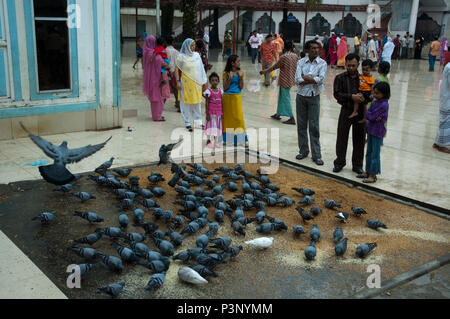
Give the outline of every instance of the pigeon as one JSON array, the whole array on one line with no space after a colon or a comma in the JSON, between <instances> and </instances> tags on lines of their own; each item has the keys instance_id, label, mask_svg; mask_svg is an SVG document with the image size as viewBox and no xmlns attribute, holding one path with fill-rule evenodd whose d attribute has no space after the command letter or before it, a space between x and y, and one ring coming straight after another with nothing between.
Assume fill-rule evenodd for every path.
<instances>
[{"instance_id":1,"label":"pigeon","mask_svg":"<svg viewBox=\"0 0 450 319\"><path fill-rule=\"evenodd\" d=\"M320 231L317 225L313 225L311 230L310 232L310 236L313 242L314 241L318 241L320 238Z\"/></svg>"},{"instance_id":2,"label":"pigeon","mask_svg":"<svg viewBox=\"0 0 450 319\"><path fill-rule=\"evenodd\" d=\"M230 246L226 251L229 257L233 258L237 256L243 248L243 246Z\"/></svg>"},{"instance_id":3,"label":"pigeon","mask_svg":"<svg viewBox=\"0 0 450 319\"><path fill-rule=\"evenodd\" d=\"M133 250L127 247L121 246L113 243L112 246L115 247L120 257L123 261L130 262L137 262L139 261L139 257L137 256Z\"/></svg>"},{"instance_id":4,"label":"pigeon","mask_svg":"<svg viewBox=\"0 0 450 319\"><path fill-rule=\"evenodd\" d=\"M351 208L355 216L359 216L358 217L362 215L363 214L367 214L367 213L363 208L359 207L352 206L354 207Z\"/></svg>"},{"instance_id":5,"label":"pigeon","mask_svg":"<svg viewBox=\"0 0 450 319\"><path fill-rule=\"evenodd\" d=\"M181 260L183 262L187 262L192 259L192 258L191 254L187 251L183 251L178 254L173 256L172 259L175 260Z\"/></svg>"},{"instance_id":6,"label":"pigeon","mask_svg":"<svg viewBox=\"0 0 450 319\"><path fill-rule=\"evenodd\" d=\"M75 192L77 193L73 193L69 194L75 197L78 197L83 203L91 199L96 199L96 196L88 193L86 192Z\"/></svg>"},{"instance_id":7,"label":"pigeon","mask_svg":"<svg viewBox=\"0 0 450 319\"><path fill-rule=\"evenodd\" d=\"M165 195L166 192L161 188L159 187L152 187L154 188L150 188L151 192L157 197L161 197Z\"/></svg>"},{"instance_id":8,"label":"pigeon","mask_svg":"<svg viewBox=\"0 0 450 319\"><path fill-rule=\"evenodd\" d=\"M233 170L233 169L227 166L223 166L219 167L213 170L216 172L220 172L224 174L225 174Z\"/></svg>"},{"instance_id":9,"label":"pigeon","mask_svg":"<svg viewBox=\"0 0 450 319\"><path fill-rule=\"evenodd\" d=\"M170 144L162 144L159 150L159 163L157 164L158 166L162 164L168 164L170 160L170 156L171 152L172 151L177 148L182 144L183 140L183 138L180 138L178 142Z\"/></svg>"},{"instance_id":10,"label":"pigeon","mask_svg":"<svg viewBox=\"0 0 450 319\"><path fill-rule=\"evenodd\" d=\"M251 223L257 219L254 218L241 217L236 220L239 221L243 226L247 226L246 225Z\"/></svg>"},{"instance_id":11,"label":"pigeon","mask_svg":"<svg viewBox=\"0 0 450 319\"><path fill-rule=\"evenodd\" d=\"M294 190L301 194L306 195L313 195L316 193L312 190L307 188L292 188L292 190Z\"/></svg>"},{"instance_id":12,"label":"pigeon","mask_svg":"<svg viewBox=\"0 0 450 319\"><path fill-rule=\"evenodd\" d=\"M139 188L137 191L138 194L143 197L147 199L153 198L155 196L151 191L147 189Z\"/></svg>"},{"instance_id":13,"label":"pigeon","mask_svg":"<svg viewBox=\"0 0 450 319\"><path fill-rule=\"evenodd\" d=\"M145 223L140 221L138 224L134 224L134 226L138 226L143 228L146 234L150 234L157 230L159 226L151 222L145 222Z\"/></svg>"},{"instance_id":14,"label":"pigeon","mask_svg":"<svg viewBox=\"0 0 450 319\"><path fill-rule=\"evenodd\" d=\"M191 268L197 272L197 273L203 277L209 277L207 276L217 277L217 274L215 273L205 266L200 264L198 264L194 266L188 266Z\"/></svg>"},{"instance_id":15,"label":"pigeon","mask_svg":"<svg viewBox=\"0 0 450 319\"><path fill-rule=\"evenodd\" d=\"M273 244L274 238L272 237L261 237L249 241L245 241L245 244L253 246L257 248L263 249L267 249L268 248Z\"/></svg>"},{"instance_id":16,"label":"pigeon","mask_svg":"<svg viewBox=\"0 0 450 319\"><path fill-rule=\"evenodd\" d=\"M294 204L296 202L292 199L287 197L285 197L283 198L279 200L278 200L277 204L281 203L283 206L284 207L288 207Z\"/></svg>"},{"instance_id":17,"label":"pigeon","mask_svg":"<svg viewBox=\"0 0 450 319\"><path fill-rule=\"evenodd\" d=\"M184 187L188 189L192 187L193 185L190 183L186 181L182 180L180 182L179 180L176 184L180 186Z\"/></svg>"},{"instance_id":18,"label":"pigeon","mask_svg":"<svg viewBox=\"0 0 450 319\"><path fill-rule=\"evenodd\" d=\"M133 250L138 257L145 257L148 253L149 249L146 245L142 243L137 243L132 241L128 243L130 244L129 245Z\"/></svg>"},{"instance_id":19,"label":"pigeon","mask_svg":"<svg viewBox=\"0 0 450 319\"><path fill-rule=\"evenodd\" d=\"M150 277L150 279L145 289L145 290L150 291L152 291L159 288L163 285L165 281L166 273L164 272L160 273L154 274Z\"/></svg>"},{"instance_id":20,"label":"pigeon","mask_svg":"<svg viewBox=\"0 0 450 319\"><path fill-rule=\"evenodd\" d=\"M107 228L102 228L104 229L99 228L94 231L97 233L99 233L103 235L106 235L112 238L118 238L123 237L123 233L121 229L116 227L109 227Z\"/></svg>"},{"instance_id":21,"label":"pigeon","mask_svg":"<svg viewBox=\"0 0 450 319\"><path fill-rule=\"evenodd\" d=\"M97 223L102 222L105 220L102 218L97 214L93 212L86 212L74 211L76 212L72 215L74 216L78 216L90 222L91 223Z\"/></svg>"},{"instance_id":22,"label":"pigeon","mask_svg":"<svg viewBox=\"0 0 450 319\"><path fill-rule=\"evenodd\" d=\"M188 234L193 234L197 232L200 228L200 225L195 221L191 221L180 233L181 235Z\"/></svg>"},{"instance_id":23,"label":"pigeon","mask_svg":"<svg viewBox=\"0 0 450 319\"><path fill-rule=\"evenodd\" d=\"M159 173L152 173L150 174L152 175L148 176L148 180L153 184L155 184L159 182L165 181L165 180L161 174Z\"/></svg>"},{"instance_id":24,"label":"pigeon","mask_svg":"<svg viewBox=\"0 0 450 319\"><path fill-rule=\"evenodd\" d=\"M147 268L151 270L155 273L160 273L168 270L165 264L160 260L153 260L151 261L139 261L138 264Z\"/></svg>"},{"instance_id":25,"label":"pigeon","mask_svg":"<svg viewBox=\"0 0 450 319\"><path fill-rule=\"evenodd\" d=\"M108 268L113 271L121 272L123 269L123 265L121 259L117 257L113 256L109 256L104 254L100 252L96 252L96 257L99 257Z\"/></svg>"},{"instance_id":26,"label":"pigeon","mask_svg":"<svg viewBox=\"0 0 450 319\"><path fill-rule=\"evenodd\" d=\"M270 184L266 184L265 186L272 191L276 192L280 190L280 189L281 188L276 185L272 183L268 183Z\"/></svg>"},{"instance_id":27,"label":"pigeon","mask_svg":"<svg viewBox=\"0 0 450 319\"><path fill-rule=\"evenodd\" d=\"M168 183L169 186L173 188L174 187L176 186L181 177L179 173L176 173Z\"/></svg>"},{"instance_id":28,"label":"pigeon","mask_svg":"<svg viewBox=\"0 0 450 319\"><path fill-rule=\"evenodd\" d=\"M132 168L127 168L129 169L113 169L113 171L122 177L126 177L125 178L129 176L132 170Z\"/></svg>"},{"instance_id":29,"label":"pigeon","mask_svg":"<svg viewBox=\"0 0 450 319\"><path fill-rule=\"evenodd\" d=\"M300 207L296 207L296 209L299 213L303 220L304 223L307 220L311 220L315 218L307 211Z\"/></svg>"},{"instance_id":30,"label":"pigeon","mask_svg":"<svg viewBox=\"0 0 450 319\"><path fill-rule=\"evenodd\" d=\"M145 214L144 210L140 209L141 208L137 208L133 210L133 215L136 221L140 222L141 221L142 221Z\"/></svg>"},{"instance_id":31,"label":"pigeon","mask_svg":"<svg viewBox=\"0 0 450 319\"><path fill-rule=\"evenodd\" d=\"M134 200L126 198L124 198L118 205L117 207L121 209L130 209L134 207Z\"/></svg>"},{"instance_id":32,"label":"pigeon","mask_svg":"<svg viewBox=\"0 0 450 319\"><path fill-rule=\"evenodd\" d=\"M266 216L266 211L262 210L257 213L255 218L256 218L257 223L261 224L264 220Z\"/></svg>"},{"instance_id":33,"label":"pigeon","mask_svg":"<svg viewBox=\"0 0 450 319\"><path fill-rule=\"evenodd\" d=\"M314 260L315 256L316 256L316 252L315 241L312 241L309 246L305 249L305 256L307 260Z\"/></svg>"},{"instance_id":34,"label":"pigeon","mask_svg":"<svg viewBox=\"0 0 450 319\"><path fill-rule=\"evenodd\" d=\"M180 227L184 224L185 218L182 216L176 216L178 217L173 217L170 221L173 225L175 228L179 228Z\"/></svg>"},{"instance_id":35,"label":"pigeon","mask_svg":"<svg viewBox=\"0 0 450 319\"><path fill-rule=\"evenodd\" d=\"M90 234L82 238L74 240L75 243L79 243L92 245L102 238L102 233L96 232L91 234Z\"/></svg>"},{"instance_id":36,"label":"pigeon","mask_svg":"<svg viewBox=\"0 0 450 319\"><path fill-rule=\"evenodd\" d=\"M129 222L129 220L127 214L124 213L126 212L120 211L118 213L118 218L119 224L121 228L126 228L128 226Z\"/></svg>"},{"instance_id":37,"label":"pigeon","mask_svg":"<svg viewBox=\"0 0 450 319\"><path fill-rule=\"evenodd\" d=\"M276 218L274 218L267 216L266 217L269 221L275 225L275 230L288 230L288 226L285 224L283 220Z\"/></svg>"},{"instance_id":38,"label":"pigeon","mask_svg":"<svg viewBox=\"0 0 450 319\"><path fill-rule=\"evenodd\" d=\"M135 201L140 204L146 208L148 209L156 207L160 207L160 205L158 203L151 199L145 199L140 201L139 200Z\"/></svg>"},{"instance_id":39,"label":"pigeon","mask_svg":"<svg viewBox=\"0 0 450 319\"><path fill-rule=\"evenodd\" d=\"M146 238L146 237L145 233L141 234L142 233L126 233L128 234L123 234L122 237L123 238L130 242L143 242Z\"/></svg>"},{"instance_id":40,"label":"pigeon","mask_svg":"<svg viewBox=\"0 0 450 319\"><path fill-rule=\"evenodd\" d=\"M210 237L215 236L217 233L219 229L219 224L216 222L211 222L207 225L209 226L208 232L206 234Z\"/></svg>"},{"instance_id":41,"label":"pigeon","mask_svg":"<svg viewBox=\"0 0 450 319\"><path fill-rule=\"evenodd\" d=\"M176 188L175 187L175 191L180 194L183 195L194 195L194 192L191 190L185 187L181 186Z\"/></svg>"},{"instance_id":42,"label":"pigeon","mask_svg":"<svg viewBox=\"0 0 450 319\"><path fill-rule=\"evenodd\" d=\"M28 134L31 140L48 156L54 160L53 165L39 166L39 170L42 177L48 182L55 185L64 185L70 183L77 178L65 167L66 165L78 162L102 149L112 137L111 137L103 143L95 145L90 145L83 147L73 149L69 149L65 140L58 147L48 141L36 135L30 133L21 122L19 122L21 126Z\"/></svg>"},{"instance_id":43,"label":"pigeon","mask_svg":"<svg viewBox=\"0 0 450 319\"><path fill-rule=\"evenodd\" d=\"M173 228L169 227L168 226L169 236L169 237L171 241L175 246L179 246L181 245L183 240L182 239L182 235L175 231Z\"/></svg>"},{"instance_id":44,"label":"pigeon","mask_svg":"<svg viewBox=\"0 0 450 319\"><path fill-rule=\"evenodd\" d=\"M178 270L178 275L181 280L192 284L207 284L208 282L207 280L203 278L200 274L193 269L189 267L183 267Z\"/></svg>"},{"instance_id":45,"label":"pigeon","mask_svg":"<svg viewBox=\"0 0 450 319\"><path fill-rule=\"evenodd\" d=\"M340 256L344 255L347 249L347 238L345 238L335 246L335 252L337 256Z\"/></svg>"},{"instance_id":46,"label":"pigeon","mask_svg":"<svg viewBox=\"0 0 450 319\"><path fill-rule=\"evenodd\" d=\"M128 177L130 184L130 185L137 186L139 185L139 180L141 179L137 176L130 176Z\"/></svg>"},{"instance_id":47,"label":"pigeon","mask_svg":"<svg viewBox=\"0 0 450 319\"><path fill-rule=\"evenodd\" d=\"M56 212L41 212L39 215L33 218L32 217L32 221L38 220L39 219L41 223L46 224L50 222L55 216Z\"/></svg>"},{"instance_id":48,"label":"pigeon","mask_svg":"<svg viewBox=\"0 0 450 319\"><path fill-rule=\"evenodd\" d=\"M305 232L302 226L293 226L293 233L296 235L304 234Z\"/></svg>"},{"instance_id":49,"label":"pigeon","mask_svg":"<svg viewBox=\"0 0 450 319\"><path fill-rule=\"evenodd\" d=\"M154 251L149 249L149 250L145 256L146 259L150 262L155 261L157 260L162 262L162 260L161 260L163 256L162 257L161 253ZM147 264L143 265L146 266L146 265Z\"/></svg>"},{"instance_id":50,"label":"pigeon","mask_svg":"<svg viewBox=\"0 0 450 319\"><path fill-rule=\"evenodd\" d=\"M174 253L174 246L169 242L165 240L154 237L153 236L153 240L155 244L160 251L163 256L172 256Z\"/></svg>"},{"instance_id":51,"label":"pigeon","mask_svg":"<svg viewBox=\"0 0 450 319\"><path fill-rule=\"evenodd\" d=\"M244 217L244 211L240 208L242 207L238 207L235 211L235 212L233 216L234 219L238 219L239 218Z\"/></svg>"},{"instance_id":52,"label":"pigeon","mask_svg":"<svg viewBox=\"0 0 450 319\"><path fill-rule=\"evenodd\" d=\"M202 228L208 224L209 222L209 220L208 219L204 217L199 217L201 218L198 218L194 221L198 224L200 224L198 225Z\"/></svg>"},{"instance_id":53,"label":"pigeon","mask_svg":"<svg viewBox=\"0 0 450 319\"><path fill-rule=\"evenodd\" d=\"M342 222L346 223L347 220L350 216L350 214L345 212L339 212L335 217L339 219Z\"/></svg>"},{"instance_id":54,"label":"pigeon","mask_svg":"<svg viewBox=\"0 0 450 319\"><path fill-rule=\"evenodd\" d=\"M232 221L231 226L234 232L236 232L244 236L246 235L245 231L244 230L244 226L237 220L233 222Z\"/></svg>"},{"instance_id":55,"label":"pigeon","mask_svg":"<svg viewBox=\"0 0 450 319\"><path fill-rule=\"evenodd\" d=\"M201 234L196 240L196 246L200 248L206 248L208 244L210 239L208 235L204 234Z\"/></svg>"},{"instance_id":56,"label":"pigeon","mask_svg":"<svg viewBox=\"0 0 450 319\"><path fill-rule=\"evenodd\" d=\"M105 162L95 169L95 172L99 173L99 174L103 175L106 171L108 169L112 166L114 159L114 157L111 157L110 160Z\"/></svg>"},{"instance_id":57,"label":"pigeon","mask_svg":"<svg viewBox=\"0 0 450 319\"><path fill-rule=\"evenodd\" d=\"M167 236L167 233L161 230L157 230L153 232L152 236L156 238L163 239Z\"/></svg>"},{"instance_id":58,"label":"pigeon","mask_svg":"<svg viewBox=\"0 0 450 319\"><path fill-rule=\"evenodd\" d=\"M55 191L62 191L63 193L67 193L71 191L72 190L75 183L67 183L69 184L65 184L58 187L52 190Z\"/></svg>"},{"instance_id":59,"label":"pigeon","mask_svg":"<svg viewBox=\"0 0 450 319\"><path fill-rule=\"evenodd\" d=\"M312 208L311 206L310 212L315 216L320 215L318 214L322 213L322 209L320 207L314 206Z\"/></svg>"},{"instance_id":60,"label":"pigeon","mask_svg":"<svg viewBox=\"0 0 450 319\"><path fill-rule=\"evenodd\" d=\"M312 197L308 195L306 195L303 199L299 201L299 205L300 204L308 205L313 203L315 199Z\"/></svg>"},{"instance_id":61,"label":"pigeon","mask_svg":"<svg viewBox=\"0 0 450 319\"><path fill-rule=\"evenodd\" d=\"M117 283L111 284L105 287L99 288L99 291L98 289L97 294L105 293L109 295L113 298L115 298L119 296L122 292L125 285L125 282L119 282L121 283Z\"/></svg>"},{"instance_id":62,"label":"pigeon","mask_svg":"<svg viewBox=\"0 0 450 319\"><path fill-rule=\"evenodd\" d=\"M370 219L366 221L369 228L377 230L378 228L382 228L387 229L387 226L381 222L376 219Z\"/></svg>"},{"instance_id":63,"label":"pigeon","mask_svg":"<svg viewBox=\"0 0 450 319\"><path fill-rule=\"evenodd\" d=\"M84 264L78 264L77 266L79 267L80 271L80 275L83 277L91 270L95 268L97 268L101 265L99 263L93 264L86 263ZM75 268L72 272L73 273L75 272Z\"/></svg>"},{"instance_id":64,"label":"pigeon","mask_svg":"<svg viewBox=\"0 0 450 319\"><path fill-rule=\"evenodd\" d=\"M341 227L336 227L336 228L333 233L333 239L334 237L333 241L335 245L336 244L344 237L343 231Z\"/></svg>"},{"instance_id":65,"label":"pigeon","mask_svg":"<svg viewBox=\"0 0 450 319\"><path fill-rule=\"evenodd\" d=\"M365 258L371 251L377 247L377 244L375 243L366 243L358 246L356 250L356 255L361 258Z\"/></svg>"},{"instance_id":66,"label":"pigeon","mask_svg":"<svg viewBox=\"0 0 450 319\"><path fill-rule=\"evenodd\" d=\"M199 253L201 254L197 255L196 260L198 263L208 267L208 268L212 270L219 264L225 264L224 257L225 259L224 255L219 254L215 254L209 255L203 253Z\"/></svg>"},{"instance_id":67,"label":"pigeon","mask_svg":"<svg viewBox=\"0 0 450 319\"><path fill-rule=\"evenodd\" d=\"M224 211L219 209L216 209L214 212L214 217L217 222L223 223L224 221Z\"/></svg>"},{"instance_id":68,"label":"pigeon","mask_svg":"<svg viewBox=\"0 0 450 319\"><path fill-rule=\"evenodd\" d=\"M219 237L221 238L211 239L210 238L210 243L215 244L211 247L215 248L218 248L224 251L226 251L231 244L232 243L232 239L227 237Z\"/></svg>"},{"instance_id":69,"label":"pigeon","mask_svg":"<svg viewBox=\"0 0 450 319\"><path fill-rule=\"evenodd\" d=\"M96 256L96 250L92 248L83 248L81 247L74 246L70 247L66 250L74 252L79 255L79 256L89 260L90 259L94 259Z\"/></svg>"},{"instance_id":70,"label":"pigeon","mask_svg":"<svg viewBox=\"0 0 450 319\"><path fill-rule=\"evenodd\" d=\"M335 207L342 208L342 206L340 204L333 200L329 200L325 199L324 201L325 205L326 208L333 209Z\"/></svg>"}]
</instances>

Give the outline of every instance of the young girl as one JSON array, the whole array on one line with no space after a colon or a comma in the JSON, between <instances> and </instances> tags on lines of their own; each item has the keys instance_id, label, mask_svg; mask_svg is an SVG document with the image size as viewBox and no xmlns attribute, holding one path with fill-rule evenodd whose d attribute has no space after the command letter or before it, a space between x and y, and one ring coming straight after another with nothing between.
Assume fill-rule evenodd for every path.
<instances>
[{"instance_id":1,"label":"young girl","mask_svg":"<svg viewBox=\"0 0 450 319\"><path fill-rule=\"evenodd\" d=\"M366 172L356 176L359 178L364 178L363 183L373 183L377 181L376 175L381 173L380 153L381 149L381 145L386 132L385 123L388 117L389 104L388 101L390 97L390 86L385 82L379 82L374 86L372 95L374 99L369 109L367 110L366 115L368 122L367 130L368 138L368 142L366 154Z\"/></svg>"},{"instance_id":2,"label":"young girl","mask_svg":"<svg viewBox=\"0 0 450 319\"><path fill-rule=\"evenodd\" d=\"M223 143L234 143L234 145L243 145L247 146L247 137L243 113L241 92L244 87L244 81L245 75L241 69L240 71L240 59L238 55L231 55L228 59L222 76L224 91L222 98L223 104Z\"/></svg>"},{"instance_id":3,"label":"young girl","mask_svg":"<svg viewBox=\"0 0 450 319\"><path fill-rule=\"evenodd\" d=\"M219 137L222 136L222 117L223 113L222 106L222 95L223 91L218 87L220 80L219 75L214 72L209 76L209 80L211 87L206 89L203 94L206 100L206 120L205 133L208 137L206 145L207 147L212 148L216 147L218 148L222 147L218 140Z\"/></svg>"}]
</instances>

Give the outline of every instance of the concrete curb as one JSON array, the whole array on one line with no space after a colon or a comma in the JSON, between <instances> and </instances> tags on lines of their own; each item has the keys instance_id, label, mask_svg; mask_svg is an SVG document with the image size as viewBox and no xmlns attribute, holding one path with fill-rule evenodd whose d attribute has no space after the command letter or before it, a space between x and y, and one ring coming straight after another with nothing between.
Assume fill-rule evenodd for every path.
<instances>
[{"instance_id":1,"label":"concrete curb","mask_svg":"<svg viewBox=\"0 0 450 319\"><path fill-rule=\"evenodd\" d=\"M437 269L445 265L450 263L450 254L447 254L429 262L425 264L412 269L397 276L381 284L381 288L366 289L352 296L351 298L358 299L369 299L381 294L386 291L394 288L404 284L432 271Z\"/></svg>"}]
</instances>

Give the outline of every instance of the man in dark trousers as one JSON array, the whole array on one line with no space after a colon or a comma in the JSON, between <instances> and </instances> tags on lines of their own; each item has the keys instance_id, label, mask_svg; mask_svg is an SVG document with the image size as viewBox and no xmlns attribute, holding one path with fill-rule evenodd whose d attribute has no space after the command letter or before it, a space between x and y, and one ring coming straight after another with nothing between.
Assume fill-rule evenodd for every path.
<instances>
[{"instance_id":1,"label":"man in dark trousers","mask_svg":"<svg viewBox=\"0 0 450 319\"><path fill-rule=\"evenodd\" d=\"M362 174L365 142L365 131L366 127L365 123L358 123L363 117L363 105L360 103L359 115L350 119L349 117L355 102L361 103L365 100L362 94L358 93L359 83L359 74L358 69L360 57L352 53L347 55L345 59L347 71L337 75L334 81L334 96L341 107L338 123L336 147L336 153L337 157L334 162L333 172L337 173L341 171L346 164L346 157L349 131L352 126L352 132L353 150L352 159L353 171L358 174Z\"/></svg>"}]
</instances>

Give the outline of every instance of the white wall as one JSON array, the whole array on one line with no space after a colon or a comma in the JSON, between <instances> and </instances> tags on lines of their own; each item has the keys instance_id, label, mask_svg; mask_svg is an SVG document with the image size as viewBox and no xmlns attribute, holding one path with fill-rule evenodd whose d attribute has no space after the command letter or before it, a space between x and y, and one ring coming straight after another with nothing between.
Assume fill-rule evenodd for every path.
<instances>
[{"instance_id":1,"label":"white wall","mask_svg":"<svg viewBox=\"0 0 450 319\"><path fill-rule=\"evenodd\" d=\"M98 34L99 46L98 44L99 52L99 64L100 86L100 106L113 106L113 60L112 49L113 51L112 42L112 17L111 0L97 0L98 16Z\"/></svg>"}]
</instances>

